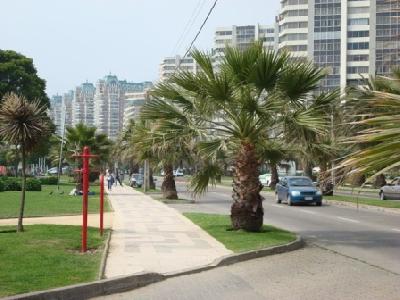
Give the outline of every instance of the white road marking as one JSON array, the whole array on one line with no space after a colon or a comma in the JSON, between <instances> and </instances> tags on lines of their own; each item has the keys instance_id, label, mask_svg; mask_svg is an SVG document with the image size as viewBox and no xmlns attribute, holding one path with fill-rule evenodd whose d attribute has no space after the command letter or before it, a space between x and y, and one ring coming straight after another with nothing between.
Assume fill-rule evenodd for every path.
<instances>
[{"instance_id":1,"label":"white road marking","mask_svg":"<svg viewBox=\"0 0 400 300\"><path fill-rule=\"evenodd\" d=\"M400 232L400 229L396 228L392 228L391 230L396 232Z\"/></svg>"},{"instance_id":2,"label":"white road marking","mask_svg":"<svg viewBox=\"0 0 400 300\"><path fill-rule=\"evenodd\" d=\"M284 208L282 207L284 206L276 204L272 204L271 206L280 208Z\"/></svg>"},{"instance_id":3,"label":"white road marking","mask_svg":"<svg viewBox=\"0 0 400 300\"><path fill-rule=\"evenodd\" d=\"M299 209L300 211L310 214L315 214L313 215L318 214L316 212L303 209Z\"/></svg>"},{"instance_id":4,"label":"white road marking","mask_svg":"<svg viewBox=\"0 0 400 300\"><path fill-rule=\"evenodd\" d=\"M337 218L342 220L354 223L360 223L360 221L348 218L337 216Z\"/></svg>"}]
</instances>

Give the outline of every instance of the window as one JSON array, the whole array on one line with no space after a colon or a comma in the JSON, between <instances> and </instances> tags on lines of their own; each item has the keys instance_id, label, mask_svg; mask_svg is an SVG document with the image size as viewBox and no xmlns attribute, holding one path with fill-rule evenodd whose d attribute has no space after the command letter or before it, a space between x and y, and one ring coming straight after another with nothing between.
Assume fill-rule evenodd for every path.
<instances>
[{"instance_id":1,"label":"window","mask_svg":"<svg viewBox=\"0 0 400 300\"><path fill-rule=\"evenodd\" d=\"M356 37L369 37L369 31L349 31L347 34L349 38Z\"/></svg>"},{"instance_id":2,"label":"window","mask_svg":"<svg viewBox=\"0 0 400 300\"><path fill-rule=\"evenodd\" d=\"M361 42L359 43L348 43L347 48L349 50L356 50L365 49L369 49L369 43L367 42Z\"/></svg>"},{"instance_id":3,"label":"window","mask_svg":"<svg viewBox=\"0 0 400 300\"><path fill-rule=\"evenodd\" d=\"M367 18L357 18L355 19L349 19L348 21L348 25L369 25L369 19Z\"/></svg>"},{"instance_id":4,"label":"window","mask_svg":"<svg viewBox=\"0 0 400 300\"><path fill-rule=\"evenodd\" d=\"M368 66L351 66L347 67L347 73L350 74L369 73L368 72Z\"/></svg>"},{"instance_id":5,"label":"window","mask_svg":"<svg viewBox=\"0 0 400 300\"><path fill-rule=\"evenodd\" d=\"M354 14L365 13L369 13L369 7L349 7L348 14Z\"/></svg>"},{"instance_id":6,"label":"window","mask_svg":"<svg viewBox=\"0 0 400 300\"><path fill-rule=\"evenodd\" d=\"M369 55L365 54L366 55L362 54L364 55L348 55L347 58L348 61L368 61L369 59Z\"/></svg>"},{"instance_id":7,"label":"window","mask_svg":"<svg viewBox=\"0 0 400 300\"><path fill-rule=\"evenodd\" d=\"M228 35L232 35L232 31L218 31L217 30L216 35L222 35L220 36Z\"/></svg>"}]
</instances>

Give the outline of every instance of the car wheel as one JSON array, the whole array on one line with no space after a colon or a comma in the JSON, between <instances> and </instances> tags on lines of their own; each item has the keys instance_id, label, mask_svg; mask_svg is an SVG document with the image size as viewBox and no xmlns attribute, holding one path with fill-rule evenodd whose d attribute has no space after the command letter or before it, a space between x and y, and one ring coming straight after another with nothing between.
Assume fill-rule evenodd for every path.
<instances>
[{"instance_id":1,"label":"car wheel","mask_svg":"<svg viewBox=\"0 0 400 300\"><path fill-rule=\"evenodd\" d=\"M287 201L288 206L292 206L293 204L291 198L290 194L289 196L288 194Z\"/></svg>"},{"instance_id":2,"label":"car wheel","mask_svg":"<svg viewBox=\"0 0 400 300\"><path fill-rule=\"evenodd\" d=\"M322 206L322 201L317 201L316 204L316 206Z\"/></svg>"},{"instance_id":3,"label":"car wheel","mask_svg":"<svg viewBox=\"0 0 400 300\"><path fill-rule=\"evenodd\" d=\"M278 193L275 193L275 197L276 203L280 204L281 202L281 200L279 198Z\"/></svg>"},{"instance_id":4,"label":"car wheel","mask_svg":"<svg viewBox=\"0 0 400 300\"><path fill-rule=\"evenodd\" d=\"M383 191L381 191L380 194L380 200L386 200L386 198Z\"/></svg>"}]
</instances>

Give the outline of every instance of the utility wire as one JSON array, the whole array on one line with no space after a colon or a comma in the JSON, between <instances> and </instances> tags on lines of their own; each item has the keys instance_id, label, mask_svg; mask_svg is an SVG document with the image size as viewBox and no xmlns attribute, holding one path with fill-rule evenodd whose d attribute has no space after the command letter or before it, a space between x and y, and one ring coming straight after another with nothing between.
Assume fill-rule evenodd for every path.
<instances>
[{"instance_id":1,"label":"utility wire","mask_svg":"<svg viewBox=\"0 0 400 300\"><path fill-rule=\"evenodd\" d=\"M206 2L206 0L199 0L190 17L185 25L185 27L183 31L173 49L172 54L171 56L175 54L178 51L187 35L200 14Z\"/></svg>"},{"instance_id":2,"label":"utility wire","mask_svg":"<svg viewBox=\"0 0 400 300\"><path fill-rule=\"evenodd\" d=\"M215 0L208 13L205 19L199 29L199 30L194 38L190 44L186 52L183 57L184 59L190 51L193 45L197 39L206 23L208 20L216 5L218 1L219 0ZM179 69L179 66L178 67Z\"/></svg>"}]
</instances>

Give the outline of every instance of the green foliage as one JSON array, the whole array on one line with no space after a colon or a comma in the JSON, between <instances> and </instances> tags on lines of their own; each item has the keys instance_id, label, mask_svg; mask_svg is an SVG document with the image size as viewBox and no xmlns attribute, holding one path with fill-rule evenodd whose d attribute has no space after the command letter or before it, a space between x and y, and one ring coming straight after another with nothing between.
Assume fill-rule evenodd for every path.
<instances>
[{"instance_id":1,"label":"green foliage","mask_svg":"<svg viewBox=\"0 0 400 300\"><path fill-rule=\"evenodd\" d=\"M55 176L49 176L47 177L41 177L40 180L41 184L44 185L57 185L58 181L58 178Z\"/></svg>"},{"instance_id":2,"label":"green foliage","mask_svg":"<svg viewBox=\"0 0 400 300\"><path fill-rule=\"evenodd\" d=\"M33 178L27 178L26 181L26 191L41 191L42 189L41 183L39 179Z\"/></svg>"},{"instance_id":3,"label":"green foliage","mask_svg":"<svg viewBox=\"0 0 400 300\"><path fill-rule=\"evenodd\" d=\"M21 182L20 178L8 177L2 177L1 181L3 182L5 191L21 191Z\"/></svg>"},{"instance_id":4,"label":"green foliage","mask_svg":"<svg viewBox=\"0 0 400 300\"><path fill-rule=\"evenodd\" d=\"M5 191L5 187L4 182L0 180L0 192L1 192Z\"/></svg>"},{"instance_id":5,"label":"green foliage","mask_svg":"<svg viewBox=\"0 0 400 300\"><path fill-rule=\"evenodd\" d=\"M79 252L81 240L81 226L39 225L26 226L23 234L15 233L13 226L0 226L0 249L1 257L0 280L0 297L42 290L97 280L100 263L106 235L100 238L97 228L88 227L88 246L90 250L86 255Z\"/></svg>"},{"instance_id":6,"label":"green foliage","mask_svg":"<svg viewBox=\"0 0 400 300\"><path fill-rule=\"evenodd\" d=\"M36 68L34 67L33 60L23 55L11 50L0 50L0 105L4 95L8 93L14 92L24 96L31 101L38 100L40 104L48 108L49 106L49 100L45 91L46 87L45 81L38 76Z\"/></svg>"},{"instance_id":7,"label":"green foliage","mask_svg":"<svg viewBox=\"0 0 400 300\"><path fill-rule=\"evenodd\" d=\"M220 242L225 245L225 247L235 252L241 252L260 249L285 244L291 242L296 238L293 233L268 225L264 225L260 231L261 232L248 232L241 230L236 231L231 230L230 217L226 215L209 214L199 213L185 213L184 215Z\"/></svg>"}]
</instances>

